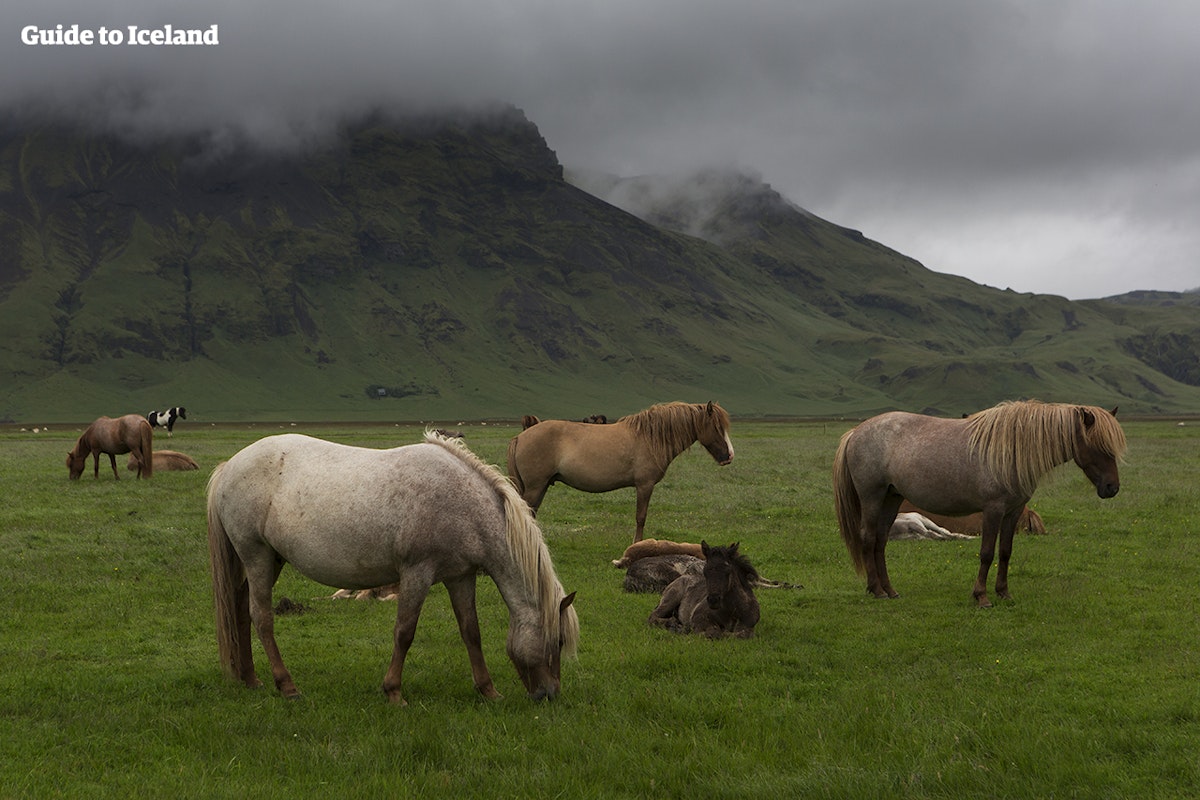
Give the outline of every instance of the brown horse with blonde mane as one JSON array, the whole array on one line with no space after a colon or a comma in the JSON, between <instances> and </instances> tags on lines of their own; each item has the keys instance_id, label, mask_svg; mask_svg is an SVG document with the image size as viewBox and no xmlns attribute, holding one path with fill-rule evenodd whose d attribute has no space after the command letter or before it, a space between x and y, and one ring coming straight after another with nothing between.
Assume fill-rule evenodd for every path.
<instances>
[{"instance_id":1,"label":"brown horse with blonde mane","mask_svg":"<svg viewBox=\"0 0 1200 800\"><path fill-rule=\"evenodd\" d=\"M152 427L147 419L138 414L129 414L118 418L103 416L94 421L82 434L74 447L67 455L66 464L71 479L78 479L83 472L89 455L95 459L94 474L98 479L100 453L108 454L115 478L120 479L116 463L116 455L131 453L138 461L137 478L151 478L153 473Z\"/></svg>"},{"instance_id":2,"label":"brown horse with blonde mane","mask_svg":"<svg viewBox=\"0 0 1200 800\"><path fill-rule=\"evenodd\" d=\"M837 516L841 534L857 571L867 574L867 591L878 597L898 597L888 577L885 554L888 534L903 499L936 514L961 515L982 511L983 521L979 568L972 592L979 607L990 607L985 585L999 539L999 559L995 588L998 597L1012 599L1008 589L1008 568L1017 520L1043 475L1072 459L1091 481L1100 498L1111 498L1119 492L1118 462L1127 448L1124 434L1113 412L1096 407L1012 400L962 419L943 419L902 412L890 412L868 419L842 437L834 460L833 479Z\"/></svg>"},{"instance_id":3,"label":"brown horse with blonde mane","mask_svg":"<svg viewBox=\"0 0 1200 800\"><path fill-rule=\"evenodd\" d=\"M561 482L579 490L596 493L627 487L636 487L636 527L634 542L642 540L648 506L654 487L665 475L672 460L698 441L721 466L732 462L734 450L729 437L730 416L720 405L710 401L706 405L675 402L659 404L606 425L564 420L545 420L529 426L510 441L507 453L508 474L525 500L536 513L550 485Z\"/></svg>"}]
</instances>

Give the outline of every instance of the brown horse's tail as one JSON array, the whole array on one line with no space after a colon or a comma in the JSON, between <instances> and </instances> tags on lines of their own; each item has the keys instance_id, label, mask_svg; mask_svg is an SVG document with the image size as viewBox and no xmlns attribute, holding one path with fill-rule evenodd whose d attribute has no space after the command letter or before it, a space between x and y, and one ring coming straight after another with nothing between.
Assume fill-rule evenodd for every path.
<instances>
[{"instance_id":1,"label":"brown horse's tail","mask_svg":"<svg viewBox=\"0 0 1200 800\"><path fill-rule=\"evenodd\" d=\"M508 476L517 490L518 494L524 496L525 490L525 486L518 469L516 455L517 441L518 437L513 437L508 444L507 453L507 466Z\"/></svg>"},{"instance_id":2,"label":"brown horse's tail","mask_svg":"<svg viewBox=\"0 0 1200 800\"><path fill-rule=\"evenodd\" d=\"M153 434L152 429L148 421L143 418L140 427L140 445L142 453L142 457L141 466L138 472L138 478L151 478L153 475Z\"/></svg>"},{"instance_id":3,"label":"brown horse's tail","mask_svg":"<svg viewBox=\"0 0 1200 800\"><path fill-rule=\"evenodd\" d=\"M837 519L842 538L857 572L862 575L865 570L860 532L860 527L862 512L861 500L854 486L852 475L847 464L846 451L849 440L854 431L853 429L842 436L833 463L833 486Z\"/></svg>"},{"instance_id":4,"label":"brown horse's tail","mask_svg":"<svg viewBox=\"0 0 1200 800\"><path fill-rule=\"evenodd\" d=\"M210 565L215 605L216 632L220 665L227 676L234 678L245 678L246 664L250 664L249 596L245 581L244 566L226 533L214 499L214 491L225 465L221 464L214 471L208 483L207 518Z\"/></svg>"}]
</instances>

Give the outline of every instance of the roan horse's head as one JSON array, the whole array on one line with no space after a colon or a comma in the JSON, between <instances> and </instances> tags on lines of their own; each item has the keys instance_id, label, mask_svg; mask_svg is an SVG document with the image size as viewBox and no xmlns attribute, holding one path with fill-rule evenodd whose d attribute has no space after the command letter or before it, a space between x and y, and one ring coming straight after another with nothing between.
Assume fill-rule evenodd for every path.
<instances>
[{"instance_id":1,"label":"roan horse's head","mask_svg":"<svg viewBox=\"0 0 1200 800\"><path fill-rule=\"evenodd\" d=\"M1074 462L1085 474L1095 487L1099 497L1105 499L1113 497L1118 493L1120 486L1118 461L1125 451L1125 437L1116 419L1117 407L1110 412L1102 410L1079 407L1079 434L1076 438Z\"/></svg>"},{"instance_id":2,"label":"roan horse's head","mask_svg":"<svg viewBox=\"0 0 1200 800\"><path fill-rule=\"evenodd\" d=\"M508 653L530 698L536 701L556 698L560 690L561 656L569 631L578 624L571 606L576 594L572 592L561 600L559 607L559 638L556 646L545 647L542 631L528 625L510 624L507 647Z\"/></svg>"},{"instance_id":3,"label":"roan horse's head","mask_svg":"<svg viewBox=\"0 0 1200 800\"><path fill-rule=\"evenodd\" d=\"M69 478L73 480L80 477L85 468L87 459L87 452L80 455L73 451L67 453L66 464L69 470Z\"/></svg>"},{"instance_id":4,"label":"roan horse's head","mask_svg":"<svg viewBox=\"0 0 1200 800\"><path fill-rule=\"evenodd\" d=\"M709 400L702 414L697 439L719 465L727 465L734 459L734 449L728 433L730 425L729 414L719 405Z\"/></svg>"}]
</instances>

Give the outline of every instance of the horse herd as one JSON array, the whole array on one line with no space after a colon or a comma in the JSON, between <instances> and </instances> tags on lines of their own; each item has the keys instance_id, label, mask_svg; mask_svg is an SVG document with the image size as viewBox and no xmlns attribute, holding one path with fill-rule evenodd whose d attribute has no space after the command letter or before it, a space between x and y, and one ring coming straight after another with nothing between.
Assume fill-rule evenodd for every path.
<instances>
[{"instance_id":1,"label":"horse herd","mask_svg":"<svg viewBox=\"0 0 1200 800\"><path fill-rule=\"evenodd\" d=\"M475 604L477 574L490 575L509 611L508 653L530 698L553 698L559 693L561 657L575 652L580 628L572 600L559 581L535 517L549 487L557 482L591 493L632 486L636 491L634 548L657 545L643 536L649 498L674 458L698 441L719 465L733 461L729 414L717 404L661 403L610 424L529 418L507 447L507 476L479 459L459 438L428 430L422 443L382 450L348 446L296 434L271 435L248 446L213 471L207 489L208 538L221 666L229 676L259 687L251 653L252 628L263 645L277 689L288 698L299 694L275 644L272 590L285 562L317 582L350 590L390 586L398 603L392 658L382 686L390 701L404 703L400 677L424 599L434 583L446 585L477 689L485 697L499 697L484 660ZM973 594L978 607L989 607L986 580L999 547L995 595L1009 600L1008 566L1017 525L1035 525L1026 505L1044 474L1072 459L1105 499L1119 490L1118 464L1127 446L1113 408L1011 400L959 420L893 411L868 419L842 436L833 463L833 491L839 529L853 563L875 597L896 597L884 556L889 535L905 500L933 515L981 514L980 559ZM697 563L678 568L648 623L713 636L751 636L760 614L752 587L761 580L736 543L725 548L701 542ZM154 464L147 419L131 415L90 426L67 459L72 479L81 474L88 453L99 453L128 452L141 477L149 477Z\"/></svg>"}]
</instances>

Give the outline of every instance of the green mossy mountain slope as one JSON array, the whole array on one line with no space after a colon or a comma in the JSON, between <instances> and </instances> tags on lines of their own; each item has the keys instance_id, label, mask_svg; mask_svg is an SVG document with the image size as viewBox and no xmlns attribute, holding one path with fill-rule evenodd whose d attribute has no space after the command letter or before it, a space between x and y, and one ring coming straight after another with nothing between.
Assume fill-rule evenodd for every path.
<instances>
[{"instance_id":1,"label":"green mossy mountain slope","mask_svg":"<svg viewBox=\"0 0 1200 800\"><path fill-rule=\"evenodd\" d=\"M203 140L137 143L60 128L5 125L0 141L0 420L71 421L183 404L200 420L513 418L527 412L547 416L621 415L661 400L719 400L736 415L860 415L895 407L957 415L1013 396L1120 406L1129 413L1175 413L1200 411L1200 326L1194 306L1081 301L1001 291L933 271L857 233L805 213L758 181L734 181L701 210L681 197L664 199L640 219L572 185L534 124L513 108L453 119L400 121L382 115L354 123L304 152L270 154L244 145L217 151Z\"/></svg>"}]
</instances>

